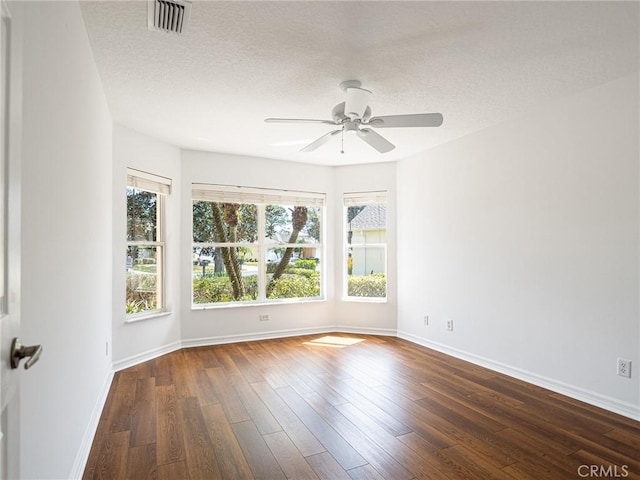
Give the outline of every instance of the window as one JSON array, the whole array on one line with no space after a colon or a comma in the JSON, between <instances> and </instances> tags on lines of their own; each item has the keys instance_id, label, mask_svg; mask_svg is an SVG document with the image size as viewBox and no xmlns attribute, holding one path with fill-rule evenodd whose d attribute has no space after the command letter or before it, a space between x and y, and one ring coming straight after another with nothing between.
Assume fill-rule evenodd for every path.
<instances>
[{"instance_id":1,"label":"window","mask_svg":"<svg viewBox=\"0 0 640 480\"><path fill-rule=\"evenodd\" d=\"M298 299L322 299L322 222L324 194L202 184L193 184L192 302L194 306L240 304Z\"/></svg>"},{"instance_id":2,"label":"window","mask_svg":"<svg viewBox=\"0 0 640 480\"><path fill-rule=\"evenodd\" d=\"M127 169L127 224L126 269L126 315L140 315L160 312L165 309L164 288L164 197L170 193L171 181L165 178L139 171Z\"/></svg>"},{"instance_id":3,"label":"window","mask_svg":"<svg viewBox=\"0 0 640 480\"><path fill-rule=\"evenodd\" d=\"M386 298L387 293L386 270L387 247L386 242L386 201L387 197L386 192L365 192L361 193L348 193L344 195L345 227L345 296L349 299L357 298L382 300Z\"/></svg>"}]
</instances>

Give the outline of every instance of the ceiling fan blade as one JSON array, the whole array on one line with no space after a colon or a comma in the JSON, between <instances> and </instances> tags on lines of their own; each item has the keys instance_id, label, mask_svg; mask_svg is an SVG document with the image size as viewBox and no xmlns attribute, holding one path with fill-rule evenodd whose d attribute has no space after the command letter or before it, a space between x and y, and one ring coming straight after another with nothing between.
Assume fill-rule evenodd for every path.
<instances>
[{"instance_id":1,"label":"ceiling fan blade","mask_svg":"<svg viewBox=\"0 0 640 480\"><path fill-rule=\"evenodd\" d=\"M310 152L315 150L330 140L334 136L342 132L341 128L337 130L332 131L320 137L313 142L306 146L299 151L303 152Z\"/></svg>"},{"instance_id":2,"label":"ceiling fan blade","mask_svg":"<svg viewBox=\"0 0 640 480\"><path fill-rule=\"evenodd\" d=\"M335 121L328 120L306 119L282 118L266 118L264 121L267 123L292 123L315 124L325 124L336 125Z\"/></svg>"},{"instance_id":3,"label":"ceiling fan blade","mask_svg":"<svg viewBox=\"0 0 640 480\"><path fill-rule=\"evenodd\" d=\"M357 135L363 140L375 149L381 153L385 153L392 150L396 147L383 137L376 132L368 128L364 128L357 131Z\"/></svg>"},{"instance_id":4,"label":"ceiling fan blade","mask_svg":"<svg viewBox=\"0 0 640 480\"><path fill-rule=\"evenodd\" d=\"M377 128L411 127L439 127L443 122L443 116L439 113L427 113L423 114L418 114L396 115L372 117L369 121L367 125Z\"/></svg>"}]
</instances>

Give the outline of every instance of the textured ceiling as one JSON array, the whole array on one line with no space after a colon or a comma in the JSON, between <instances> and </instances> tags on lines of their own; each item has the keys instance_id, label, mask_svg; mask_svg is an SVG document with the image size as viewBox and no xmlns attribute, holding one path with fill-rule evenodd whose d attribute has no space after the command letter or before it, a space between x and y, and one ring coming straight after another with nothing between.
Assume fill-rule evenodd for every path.
<instances>
[{"instance_id":1,"label":"textured ceiling","mask_svg":"<svg viewBox=\"0 0 640 480\"><path fill-rule=\"evenodd\" d=\"M81 9L114 121L181 147L329 165L353 164L398 160L513 117L534 107L639 70L639 2L426 2L340 1L294 2L194 1L188 30L182 36L147 30L147 1L82 1ZM298 153L301 147L334 128L329 125L287 125L263 123L265 117L284 117L330 119L332 107L345 99L338 85L346 79L358 79L374 93L370 105L374 116L410 113L441 112L445 123L439 128L377 129L398 148L383 155L349 134L345 136L345 154L341 155L339 135L314 153Z\"/></svg>"}]
</instances>

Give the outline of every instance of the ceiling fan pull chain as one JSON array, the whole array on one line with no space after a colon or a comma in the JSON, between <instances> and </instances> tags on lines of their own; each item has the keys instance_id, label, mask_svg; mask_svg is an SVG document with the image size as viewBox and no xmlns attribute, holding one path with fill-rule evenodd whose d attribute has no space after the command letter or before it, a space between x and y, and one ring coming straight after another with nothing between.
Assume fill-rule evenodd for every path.
<instances>
[{"instance_id":1,"label":"ceiling fan pull chain","mask_svg":"<svg viewBox=\"0 0 640 480\"><path fill-rule=\"evenodd\" d=\"M341 154L344 154L344 125L342 126L341 137Z\"/></svg>"}]
</instances>

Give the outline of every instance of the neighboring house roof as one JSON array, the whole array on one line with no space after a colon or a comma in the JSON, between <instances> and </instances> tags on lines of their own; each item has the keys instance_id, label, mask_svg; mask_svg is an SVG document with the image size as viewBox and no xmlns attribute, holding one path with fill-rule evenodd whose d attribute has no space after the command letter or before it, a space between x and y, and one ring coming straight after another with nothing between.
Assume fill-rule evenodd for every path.
<instances>
[{"instance_id":1,"label":"neighboring house roof","mask_svg":"<svg viewBox=\"0 0 640 480\"><path fill-rule=\"evenodd\" d=\"M351 222L351 230L377 230L386 228L386 205L381 205L378 204L374 205L367 205Z\"/></svg>"}]
</instances>

